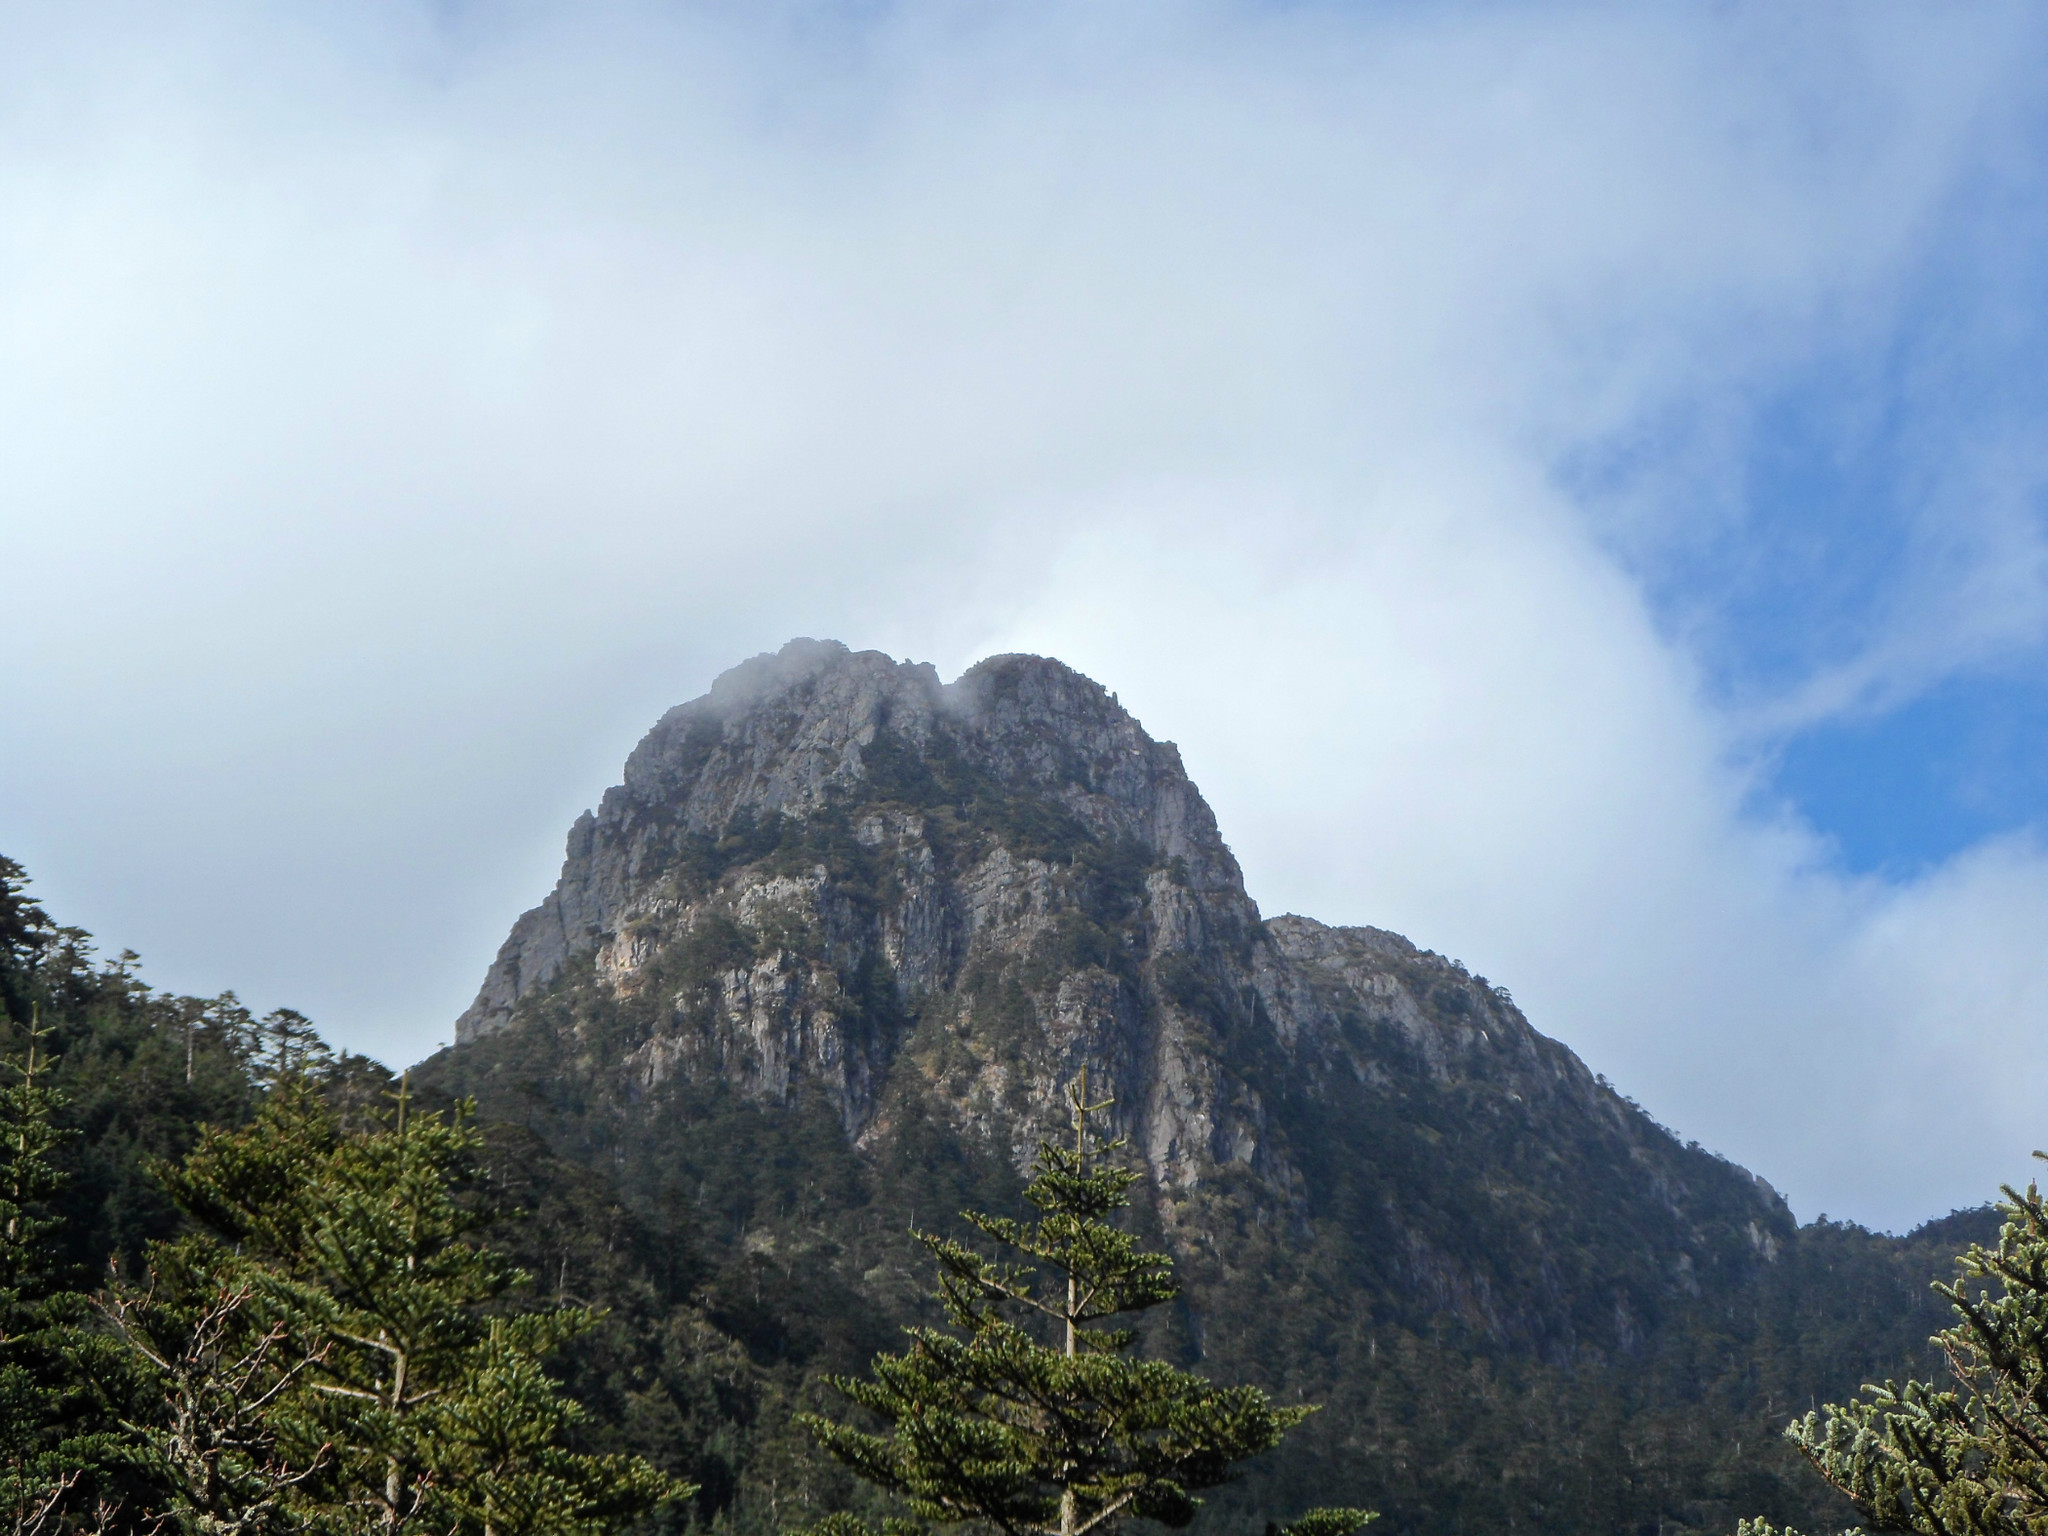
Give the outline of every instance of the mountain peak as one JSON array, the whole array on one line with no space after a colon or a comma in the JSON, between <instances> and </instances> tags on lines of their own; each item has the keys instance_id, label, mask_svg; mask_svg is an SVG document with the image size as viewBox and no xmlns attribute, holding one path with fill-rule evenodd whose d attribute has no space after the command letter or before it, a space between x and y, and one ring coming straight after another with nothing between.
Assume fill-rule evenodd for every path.
<instances>
[{"instance_id":1,"label":"mountain peak","mask_svg":"<svg viewBox=\"0 0 2048 1536\"><path fill-rule=\"evenodd\" d=\"M571 959L599 948L656 878L701 842L715 845L743 827L748 838L862 804L967 808L980 815L1028 803L1072 835L1134 846L1181 869L1191 887L1248 905L1238 868L1172 743L1154 741L1106 689L1056 659L1020 654L990 657L943 685L934 667L805 637L723 672L704 696L668 710L628 756L622 780L570 832L563 869L554 893L520 919L455 1030L460 1043L501 1028L522 996L552 981Z\"/></svg>"}]
</instances>

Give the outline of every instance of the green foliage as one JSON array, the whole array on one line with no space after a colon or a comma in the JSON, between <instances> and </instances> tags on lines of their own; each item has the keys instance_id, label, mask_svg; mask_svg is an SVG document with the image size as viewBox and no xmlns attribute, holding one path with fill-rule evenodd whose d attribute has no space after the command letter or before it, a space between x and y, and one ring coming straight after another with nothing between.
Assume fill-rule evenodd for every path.
<instances>
[{"instance_id":1,"label":"green foliage","mask_svg":"<svg viewBox=\"0 0 2048 1536\"><path fill-rule=\"evenodd\" d=\"M46 1213L48 1200L67 1182L53 1161L54 1150L69 1138L52 1123L64 1096L49 1085L47 1057L41 1051L47 1034L38 1015L32 1014L25 1053L5 1064L13 1078L0 1093L0 1314L11 1318L13 1310L48 1295L53 1287L54 1256L47 1238L60 1223ZM12 1335L20 1330L10 1324L3 1331Z\"/></svg>"},{"instance_id":2,"label":"green foliage","mask_svg":"<svg viewBox=\"0 0 2048 1536\"><path fill-rule=\"evenodd\" d=\"M25 869L17 862L0 855L0 1013L11 1019L22 1019L30 1013L33 967L55 936L55 925L27 892L28 878Z\"/></svg>"},{"instance_id":3,"label":"green foliage","mask_svg":"<svg viewBox=\"0 0 2048 1536\"><path fill-rule=\"evenodd\" d=\"M589 1312L558 1308L551 1312L492 1319L488 1341L465 1365L459 1391L451 1395L439 1430L448 1443L436 1469L436 1529L579 1536L616 1530L665 1501L687 1497L696 1490L664 1476L636 1456L579 1454L563 1444L566 1436L586 1415L542 1370L540 1362L595 1322Z\"/></svg>"},{"instance_id":4,"label":"green foliage","mask_svg":"<svg viewBox=\"0 0 2048 1536\"><path fill-rule=\"evenodd\" d=\"M913 1328L908 1352L877 1356L869 1379L838 1378L834 1386L889 1427L883 1435L810 1414L803 1420L826 1450L862 1478L902 1498L919 1519L940 1523L985 1522L1012 1536L1081 1536L1135 1517L1184 1528L1196 1515L1196 1492L1228 1481L1236 1463L1267 1450L1313 1410L1304 1406L1278 1408L1256 1387L1219 1387L1162 1361L1134 1357L1135 1330L1100 1324L1168 1302L1178 1293L1165 1255L1148 1252L1106 1219L1128 1206L1135 1173L1097 1160L1123 1143L1097 1144L1088 1118L1110 1106L1087 1102L1085 1072L1073 1095L1074 1146L1041 1142L1026 1197L1040 1212L1035 1222L977 1213L965 1218L984 1236L1023 1255L1031 1265L992 1261L962 1243L938 1235L921 1235L941 1267L939 1294L954 1331ZM1300 1536L1346 1536L1373 1517L1367 1511L1324 1509L1303 1518ZM855 1527L842 1518L813 1536L850 1536ZM1033 1337L1049 1324L1053 1343Z\"/></svg>"},{"instance_id":5,"label":"green foliage","mask_svg":"<svg viewBox=\"0 0 2048 1536\"><path fill-rule=\"evenodd\" d=\"M160 1465L178 1489L180 1516L193 1531L482 1532L496 1536L607 1531L688 1490L634 1457L575 1453L561 1442L582 1414L541 1370L541 1362L598 1321L587 1309L565 1306L506 1317L502 1306L525 1277L504 1257L466 1240L490 1215L470 1195L481 1139L466 1111L417 1113L402 1085L388 1114L351 1133L312 1079L284 1076L248 1128L206 1131L183 1165L160 1175L200 1232L156 1250L151 1289L123 1295L115 1313L130 1344L159 1370L167 1408L148 1432Z\"/></svg>"},{"instance_id":6,"label":"green foliage","mask_svg":"<svg viewBox=\"0 0 2048 1536\"><path fill-rule=\"evenodd\" d=\"M11 1079L0 1091L0 1518L9 1518L17 1532L71 1529L92 1518L102 1530L126 1528L140 1483L134 1441L120 1419L133 1374L105 1334L93 1327L90 1303L71 1284L51 1239L59 1224L49 1205L66 1181L53 1156L68 1136L52 1122L64 1096L49 1084L48 1061L42 1053L47 1034L32 1011L25 1051L3 1063Z\"/></svg>"},{"instance_id":7,"label":"green foliage","mask_svg":"<svg viewBox=\"0 0 2048 1536\"><path fill-rule=\"evenodd\" d=\"M152 1160L182 1157L203 1123L235 1125L252 1113L257 1093L249 1067L262 1027L230 992L209 1000L156 993L136 976L132 951L110 962L95 959L89 934L53 923L27 895L19 865L0 859L0 994L6 1050L22 1052L31 1018L39 1020L50 1085L60 1096L52 1108L52 1124L64 1134L50 1155L65 1181L48 1200L56 1262L90 1278L106 1268L110 1255L132 1267L148 1242L175 1233L181 1218L147 1169Z\"/></svg>"},{"instance_id":8,"label":"green foliage","mask_svg":"<svg viewBox=\"0 0 2048 1536\"><path fill-rule=\"evenodd\" d=\"M153 1253L147 1288L115 1286L100 1303L124 1347L147 1371L156 1401L137 1421L162 1493L160 1508L177 1529L201 1536L263 1536L306 1529L309 1522L295 1498L306 1484L332 1465L328 1448L294 1445L290 1400L320 1356L316 1338L279 1318L259 1275L230 1252L203 1242L163 1244Z\"/></svg>"},{"instance_id":9,"label":"green foliage","mask_svg":"<svg viewBox=\"0 0 2048 1536\"><path fill-rule=\"evenodd\" d=\"M1810 1413L1787 1428L1787 1437L1831 1485L1848 1495L1868 1529L1950 1536L2032 1536L2048 1527L2048 1204L2032 1183L2024 1192L2004 1188L2003 1223L1994 1249L1976 1243L1958 1258L1959 1279L1934 1287L1952 1306L1955 1321L1935 1338L1950 1368L1951 1389L1916 1379L1865 1387L1863 1400ZM1743 1536L1778 1536L1764 1522L1745 1522Z\"/></svg>"}]
</instances>

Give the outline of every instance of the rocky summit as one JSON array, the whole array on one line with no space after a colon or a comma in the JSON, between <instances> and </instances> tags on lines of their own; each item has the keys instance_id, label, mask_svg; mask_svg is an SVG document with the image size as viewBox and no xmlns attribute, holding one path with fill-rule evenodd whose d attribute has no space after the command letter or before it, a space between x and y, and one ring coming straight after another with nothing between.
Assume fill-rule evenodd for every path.
<instances>
[{"instance_id":1,"label":"rocky summit","mask_svg":"<svg viewBox=\"0 0 2048 1536\"><path fill-rule=\"evenodd\" d=\"M1682 1530L1732 1526L1735 1513L1842 1522L1775 1437L1791 1408L1921 1362L1934 1249L1838 1227L1802 1230L1766 1182L1669 1134L1523 1017L1504 990L1391 932L1262 915L1174 745L1154 740L1103 686L1046 657L995 656L947 684L928 666L804 639L737 667L653 726L599 806L574 824L557 887L515 925L447 1050L421 1074L613 1177L630 1201L672 1223L701 1256L708 1313L801 1386L919 1312L915 1224L931 1227L968 1202L1001 1207L1078 1072L1105 1089L1145 1178L1137 1219L1174 1253L1186 1290L1150 1347L1327 1409L1241 1491L1247 1505L1295 1476L1324 1496L1382 1507L1395 1529ZM1861 1323L1845 1320L1814 1277L1857 1275ZM779 1500L806 1476L782 1467Z\"/></svg>"}]
</instances>

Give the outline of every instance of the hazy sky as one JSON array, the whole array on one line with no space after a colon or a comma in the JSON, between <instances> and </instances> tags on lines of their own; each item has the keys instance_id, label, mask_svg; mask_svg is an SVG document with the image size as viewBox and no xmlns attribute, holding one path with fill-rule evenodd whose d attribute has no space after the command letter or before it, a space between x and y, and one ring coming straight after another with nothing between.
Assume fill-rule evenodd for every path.
<instances>
[{"instance_id":1,"label":"hazy sky","mask_svg":"<svg viewBox=\"0 0 2048 1536\"><path fill-rule=\"evenodd\" d=\"M443 1042L513 917L552 883L564 833L655 716L743 657L806 633L960 668L999 649L1052 653L1090 672L1187 757L1265 909L1392 927L1483 972L1667 1125L1765 1174L1797 1207L1896 1227L1989 1196L2048 1136L2048 12L2033 4L1418 5L1173 3L391 4L0 6L0 836L58 916L139 952L158 985L305 1009L336 1039L399 1064Z\"/></svg>"}]
</instances>

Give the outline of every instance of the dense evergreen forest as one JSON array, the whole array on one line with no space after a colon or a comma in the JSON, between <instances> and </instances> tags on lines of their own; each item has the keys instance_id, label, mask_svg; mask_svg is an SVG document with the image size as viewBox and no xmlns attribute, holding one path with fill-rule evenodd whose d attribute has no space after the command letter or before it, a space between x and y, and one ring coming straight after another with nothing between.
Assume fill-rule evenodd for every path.
<instances>
[{"instance_id":1,"label":"dense evergreen forest","mask_svg":"<svg viewBox=\"0 0 2048 1536\"><path fill-rule=\"evenodd\" d=\"M778 1107L702 1085L674 1087L661 1145L634 1159L575 1131L574 1105L519 1072L485 1096L466 1244L497 1252L531 1276L499 1310L588 1309L548 1359L557 1383L582 1412L561 1421L562 1443L579 1456L636 1456L683 1494L636 1517L645 1528L783 1532L840 1508L886 1516L892 1506L818 1451L799 1414L844 1412L829 1379L860 1375L909 1325L940 1323L928 1253L909 1234L968 1235L960 1211L1026 1216L1024 1176L1008 1147L966 1140L909 1116L871 1149L851 1145L833 1108L811 1093ZM1852 1515L1781 1443L1782 1427L1820 1401L1850 1397L1864 1380L1940 1370L1928 1338L1949 1316L1929 1282L1952 1272L1952 1255L1997 1230L1992 1212L1959 1212L1900 1240L1825 1221L1799 1229L1739 1309L1713 1294L1658 1319L1647 1348L1629 1359L1572 1359L1491 1346L1424 1299L1364 1332L1318 1310L1307 1293L1254 1295L1257 1317L1165 1305L1141 1328L1140 1353L1228 1380L1235 1371L1291 1404L1301 1393L1225 1343L1232 1334L1330 1363L1319 1377L1328 1406L1236 1486L1218 1490L1198 1529L1256 1520L1297 1489L1382 1510L1381 1530L1536 1529L1585 1532L1727 1529L1748 1513L1828 1530ZM192 999L152 990L127 952L109 960L43 912L12 864L0 868L0 1001L17 1058L39 1019L60 1138L49 1154L64 1180L43 1202L63 1283L79 1292L147 1273L153 1245L193 1237L192 1198L164 1171L272 1114L284 1081L313 1080L335 1127L385 1114L398 1083L377 1063L325 1050L297 1014L255 1018L232 996ZM1246 1231L1216 1261L1240 1270L1271 1253L1271 1235ZM445 1068L414 1102L429 1117L470 1086ZM1629 1262L1594 1250L1588 1264Z\"/></svg>"}]
</instances>

